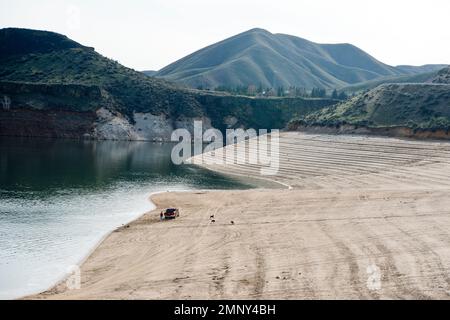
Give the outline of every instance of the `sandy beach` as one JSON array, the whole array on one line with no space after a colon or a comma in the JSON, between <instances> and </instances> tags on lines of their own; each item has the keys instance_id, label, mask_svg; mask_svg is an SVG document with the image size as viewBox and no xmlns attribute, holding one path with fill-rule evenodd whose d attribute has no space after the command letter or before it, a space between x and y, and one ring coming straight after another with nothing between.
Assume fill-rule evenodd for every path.
<instances>
[{"instance_id":1,"label":"sandy beach","mask_svg":"<svg viewBox=\"0 0 450 320\"><path fill-rule=\"evenodd\" d=\"M280 140L280 171L272 179L292 188L178 193L164 193L153 196L152 200L158 208L108 236L81 266L81 289L69 290L64 282L45 292L29 298L34 299L416 299L449 299L450 293L450 143L355 136L309 135L298 133L283 133ZM236 165L207 165L210 170L259 178L259 166ZM159 222L159 211L167 206L180 208L181 217L173 221ZM215 224L209 219L215 214Z\"/></svg>"}]
</instances>

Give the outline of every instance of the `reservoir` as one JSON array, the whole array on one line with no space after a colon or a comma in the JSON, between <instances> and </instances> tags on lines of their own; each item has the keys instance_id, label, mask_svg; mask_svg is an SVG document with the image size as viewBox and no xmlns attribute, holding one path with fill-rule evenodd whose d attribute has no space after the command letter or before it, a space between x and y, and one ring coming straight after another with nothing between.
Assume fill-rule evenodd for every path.
<instances>
[{"instance_id":1,"label":"reservoir","mask_svg":"<svg viewBox=\"0 0 450 320\"><path fill-rule=\"evenodd\" d=\"M173 144L142 142L82 141L37 139L0 138L0 299L11 299L45 290L63 278L72 266L79 264L104 237L116 228L128 223L154 208L149 199L150 194L158 192L212 189L248 189L254 186L198 167L187 165L175 166L170 159Z\"/></svg>"}]
</instances>

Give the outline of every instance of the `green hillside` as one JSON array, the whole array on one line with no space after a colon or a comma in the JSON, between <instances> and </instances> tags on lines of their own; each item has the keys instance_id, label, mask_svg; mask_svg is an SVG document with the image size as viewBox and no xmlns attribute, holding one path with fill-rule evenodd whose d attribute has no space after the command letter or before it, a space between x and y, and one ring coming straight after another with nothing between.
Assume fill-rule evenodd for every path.
<instances>
[{"instance_id":1,"label":"green hillside","mask_svg":"<svg viewBox=\"0 0 450 320\"><path fill-rule=\"evenodd\" d=\"M0 60L11 56L18 55L49 53L53 51L78 48L90 49L64 36L57 33L26 29L10 28L0 29Z\"/></svg>"},{"instance_id":2,"label":"green hillside","mask_svg":"<svg viewBox=\"0 0 450 320\"><path fill-rule=\"evenodd\" d=\"M383 84L408 83L424 83L428 82L432 79L437 75L438 71L429 72L410 74L406 75L385 77L380 78L348 86L342 88L339 90L346 92L347 94L358 93L373 89Z\"/></svg>"},{"instance_id":3,"label":"green hillside","mask_svg":"<svg viewBox=\"0 0 450 320\"><path fill-rule=\"evenodd\" d=\"M433 77L429 80L429 82L439 84L450 84L450 67L448 67L441 70Z\"/></svg>"},{"instance_id":4,"label":"green hillside","mask_svg":"<svg viewBox=\"0 0 450 320\"><path fill-rule=\"evenodd\" d=\"M17 29L2 29L0 33L0 39L8 39L0 45L9 46L9 39L15 44L18 40L13 35L16 31L20 41L30 39L31 45L27 45L27 42L21 42L23 47L27 48L24 53L18 54L18 49L10 50L11 54L2 54L0 61L0 81L63 85L68 84L73 85L94 86L102 88L109 94L111 103L108 107L129 115L131 111L152 112L165 112L169 114L185 113L189 114L199 112L198 107L192 100L174 85L163 80L150 78L141 73L125 67L114 61L104 57L96 52L91 48L85 47L70 40L64 36L49 32ZM42 48L38 45L42 42ZM184 106L181 111L180 105ZM29 33L28 37L23 35Z\"/></svg>"},{"instance_id":5,"label":"green hillside","mask_svg":"<svg viewBox=\"0 0 450 320\"><path fill-rule=\"evenodd\" d=\"M414 67L404 66L399 69L382 63L358 48L350 44L319 44L301 38L283 34L274 34L262 29L253 29L202 49L160 70L156 76L179 82L191 87L215 88L221 86L233 87L255 85L270 88L297 86L310 89L315 87L330 89L338 88L383 77L394 76L423 72L438 67Z\"/></svg>"},{"instance_id":6,"label":"green hillside","mask_svg":"<svg viewBox=\"0 0 450 320\"><path fill-rule=\"evenodd\" d=\"M404 65L396 66L396 70L397 69L407 74L412 74L410 75L418 74L431 73L436 72L442 69L447 67L447 65L441 64L429 64L425 65L419 66Z\"/></svg>"},{"instance_id":7,"label":"green hillside","mask_svg":"<svg viewBox=\"0 0 450 320\"><path fill-rule=\"evenodd\" d=\"M0 135L40 135L43 131L45 136L74 136L80 126L84 131L79 132L80 137L95 127L96 113L101 108L111 111L118 118L123 118L128 129L134 125L136 113L147 113L169 119L164 126L174 126L177 120L185 121L190 118L207 117L218 128L227 128L226 119L230 117L236 118L235 126L262 128L283 128L292 117L314 111L337 102L330 99L274 99L235 97L223 94L184 89L173 83L147 76L143 73L125 67L97 53L94 49L80 45L64 36L50 32L19 29L0 29L1 48L11 48L0 56L0 98L6 96L11 100L11 108L0 108ZM79 120L70 124L71 128L70 134L64 133L65 125L72 117ZM26 126L32 129L23 130ZM147 127L154 125L149 123Z\"/></svg>"},{"instance_id":8,"label":"green hillside","mask_svg":"<svg viewBox=\"0 0 450 320\"><path fill-rule=\"evenodd\" d=\"M435 130L440 129L450 130L450 85L444 84L386 84L378 87L364 94L359 95L354 98L339 104L299 118L291 122L291 129L300 126L338 127L344 125L352 125L358 127L378 128L383 127L405 127L415 129Z\"/></svg>"},{"instance_id":9,"label":"green hillside","mask_svg":"<svg viewBox=\"0 0 450 320\"><path fill-rule=\"evenodd\" d=\"M147 76L152 77L156 75L157 71L150 70L146 70L141 72Z\"/></svg>"}]
</instances>

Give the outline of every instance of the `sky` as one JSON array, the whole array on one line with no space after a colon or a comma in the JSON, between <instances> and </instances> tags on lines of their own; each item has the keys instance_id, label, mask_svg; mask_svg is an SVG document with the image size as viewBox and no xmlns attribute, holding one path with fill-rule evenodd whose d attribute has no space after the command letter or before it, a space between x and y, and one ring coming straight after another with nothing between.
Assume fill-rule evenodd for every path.
<instances>
[{"instance_id":1,"label":"sky","mask_svg":"<svg viewBox=\"0 0 450 320\"><path fill-rule=\"evenodd\" d=\"M0 0L0 27L19 27L53 31L64 34L83 45L95 47L98 52L136 70L157 70L201 48L252 28L263 28L273 33L291 34L319 43L352 43L383 62L392 65L450 64L450 0L297 0L228 0L224 1L206 0L132 0L125 1L111 0Z\"/></svg>"}]
</instances>

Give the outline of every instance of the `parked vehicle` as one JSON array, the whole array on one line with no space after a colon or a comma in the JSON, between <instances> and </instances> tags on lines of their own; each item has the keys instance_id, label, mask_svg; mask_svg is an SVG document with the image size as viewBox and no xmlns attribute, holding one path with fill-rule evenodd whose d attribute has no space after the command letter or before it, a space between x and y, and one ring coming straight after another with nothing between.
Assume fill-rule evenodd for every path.
<instances>
[{"instance_id":1,"label":"parked vehicle","mask_svg":"<svg viewBox=\"0 0 450 320\"><path fill-rule=\"evenodd\" d=\"M180 215L179 210L175 208L169 208L161 212L161 219L167 220L171 219L175 219L179 217Z\"/></svg>"}]
</instances>

